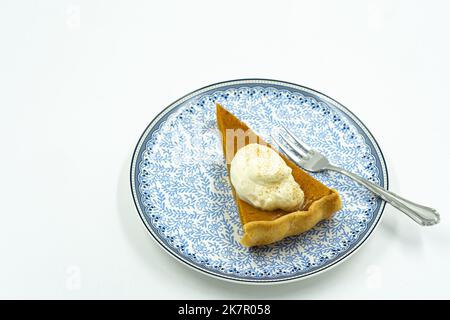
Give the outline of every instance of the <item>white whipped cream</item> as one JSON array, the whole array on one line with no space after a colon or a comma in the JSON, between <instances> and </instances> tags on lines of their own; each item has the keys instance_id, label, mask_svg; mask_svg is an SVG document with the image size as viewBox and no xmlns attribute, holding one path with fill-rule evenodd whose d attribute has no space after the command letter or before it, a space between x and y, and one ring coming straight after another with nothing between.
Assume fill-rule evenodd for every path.
<instances>
[{"instance_id":1,"label":"white whipped cream","mask_svg":"<svg viewBox=\"0 0 450 320\"><path fill-rule=\"evenodd\" d=\"M289 212L299 210L304 200L304 193L292 176L292 170L274 150L264 145L253 143L239 149L235 155L231 163L230 174L231 181L238 196L243 200L257 208L269 211L280 209Z\"/></svg>"}]
</instances>

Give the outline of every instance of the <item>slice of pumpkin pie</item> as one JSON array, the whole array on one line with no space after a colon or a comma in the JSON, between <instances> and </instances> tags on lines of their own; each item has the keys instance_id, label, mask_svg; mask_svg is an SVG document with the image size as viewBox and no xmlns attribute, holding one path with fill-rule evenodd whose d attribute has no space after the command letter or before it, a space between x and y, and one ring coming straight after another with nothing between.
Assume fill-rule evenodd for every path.
<instances>
[{"instance_id":1,"label":"slice of pumpkin pie","mask_svg":"<svg viewBox=\"0 0 450 320\"><path fill-rule=\"evenodd\" d=\"M240 242L244 245L250 247L270 244L290 236L297 235L312 228L319 222L330 217L342 207L340 195L334 190L329 188L301 169L282 154L278 152L257 135L245 124L217 103L216 110L218 127L222 136L222 143L234 197L237 205L244 231L244 235Z\"/></svg>"}]
</instances>

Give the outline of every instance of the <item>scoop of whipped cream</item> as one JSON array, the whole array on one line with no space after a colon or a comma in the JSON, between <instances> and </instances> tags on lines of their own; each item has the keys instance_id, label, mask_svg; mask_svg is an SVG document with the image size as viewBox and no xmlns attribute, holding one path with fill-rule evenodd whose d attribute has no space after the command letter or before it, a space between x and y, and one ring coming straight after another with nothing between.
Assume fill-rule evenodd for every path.
<instances>
[{"instance_id":1,"label":"scoop of whipped cream","mask_svg":"<svg viewBox=\"0 0 450 320\"><path fill-rule=\"evenodd\" d=\"M254 206L263 210L272 211L277 209L281 209L288 212L296 211L302 206L304 199L304 193L292 176L292 170L274 150L264 145L253 143L239 149L235 155L231 163L230 174L231 181L237 194L241 199Z\"/></svg>"}]
</instances>

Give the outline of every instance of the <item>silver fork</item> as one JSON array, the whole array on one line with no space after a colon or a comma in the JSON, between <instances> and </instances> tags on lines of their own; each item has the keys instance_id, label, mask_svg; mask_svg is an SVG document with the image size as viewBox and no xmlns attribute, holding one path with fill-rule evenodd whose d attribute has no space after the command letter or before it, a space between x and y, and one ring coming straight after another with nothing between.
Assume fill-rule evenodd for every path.
<instances>
[{"instance_id":1,"label":"silver fork","mask_svg":"<svg viewBox=\"0 0 450 320\"><path fill-rule=\"evenodd\" d=\"M283 152L296 163L308 171L313 172L318 172L326 170L336 171L347 176L364 186L382 199L407 215L416 222L423 226L429 226L437 224L440 220L440 215L435 209L414 203L395 194L357 175L342 168L330 164L327 158L317 151L312 149L303 142L302 142L288 129L283 127L288 136L279 135L289 147L284 146L277 138L272 135L273 139Z\"/></svg>"}]
</instances>

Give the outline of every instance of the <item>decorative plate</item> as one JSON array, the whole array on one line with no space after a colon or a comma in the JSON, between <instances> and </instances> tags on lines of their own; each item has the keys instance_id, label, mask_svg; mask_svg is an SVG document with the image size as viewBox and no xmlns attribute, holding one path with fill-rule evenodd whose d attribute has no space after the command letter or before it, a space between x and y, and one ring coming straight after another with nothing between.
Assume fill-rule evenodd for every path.
<instances>
[{"instance_id":1,"label":"decorative plate","mask_svg":"<svg viewBox=\"0 0 450 320\"><path fill-rule=\"evenodd\" d=\"M239 243L242 233L239 215L233 199L215 119L215 102L221 104L245 122L267 141L271 142L270 131L284 124L309 145L327 156L331 162L387 188L388 182L387 169L381 150L371 134L358 118L338 102L314 90L301 86L280 81L257 79L249 79L224 82L208 86L187 95L167 107L150 123L137 144L131 166L131 186L134 199L139 215L152 236L166 251L183 263L203 273L223 279L248 283L275 283L304 278L329 269L346 258L365 242L379 221L384 208L384 202L345 176L332 172L313 174L318 180L341 193L344 208L334 215L331 220L321 222L312 230L271 245L247 249Z\"/></svg>"}]
</instances>

